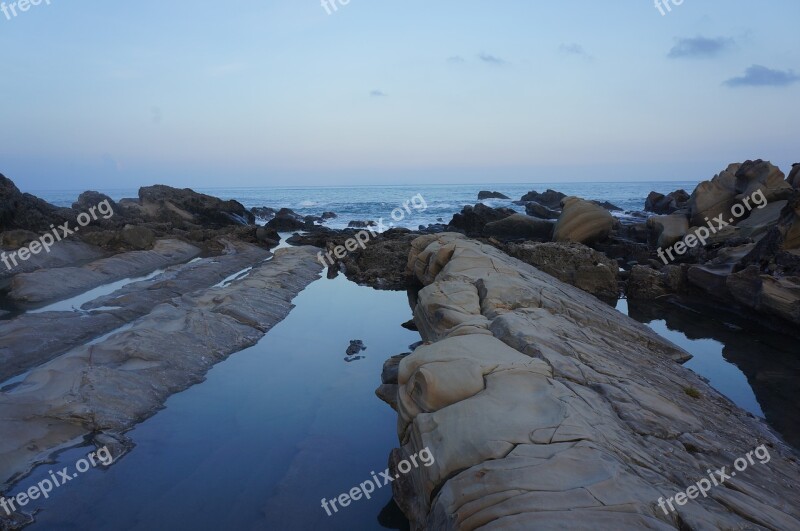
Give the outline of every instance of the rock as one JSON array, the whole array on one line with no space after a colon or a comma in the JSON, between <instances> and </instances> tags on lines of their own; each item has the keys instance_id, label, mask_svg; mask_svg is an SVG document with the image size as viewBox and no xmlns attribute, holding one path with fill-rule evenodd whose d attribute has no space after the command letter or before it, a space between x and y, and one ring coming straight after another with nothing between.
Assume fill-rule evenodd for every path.
<instances>
[{"instance_id":1,"label":"rock","mask_svg":"<svg viewBox=\"0 0 800 531\"><path fill-rule=\"evenodd\" d=\"M139 191L139 205L141 209L151 220L172 222L178 226L185 226L189 224L210 228L218 228L230 225L244 225L254 223L255 219L254 215L238 202L233 200L225 201L215 197L198 193L190 189L179 189L161 185L142 187Z\"/></svg>"},{"instance_id":2,"label":"rock","mask_svg":"<svg viewBox=\"0 0 800 531\"><path fill-rule=\"evenodd\" d=\"M478 195L478 200L493 199L510 199L509 197L501 193L494 191L480 191Z\"/></svg>"},{"instance_id":3,"label":"rock","mask_svg":"<svg viewBox=\"0 0 800 531\"><path fill-rule=\"evenodd\" d=\"M685 235L689 232L689 224L688 220L685 216L677 214L667 215L653 216L647 220L647 226L651 233L651 241L658 247L664 249L673 245L677 242L682 240Z\"/></svg>"},{"instance_id":4,"label":"rock","mask_svg":"<svg viewBox=\"0 0 800 531\"><path fill-rule=\"evenodd\" d=\"M524 195L520 200L524 202L533 201L552 209L560 209L562 202L567 196L563 193L548 189L543 193L539 193L535 191L532 191Z\"/></svg>"},{"instance_id":5,"label":"rock","mask_svg":"<svg viewBox=\"0 0 800 531\"><path fill-rule=\"evenodd\" d=\"M554 223L522 214L514 214L500 220L491 222L486 224L483 230L484 237L494 237L503 240L542 240L549 241L553 233Z\"/></svg>"},{"instance_id":6,"label":"rock","mask_svg":"<svg viewBox=\"0 0 800 531\"><path fill-rule=\"evenodd\" d=\"M155 233L151 230L142 226L136 226L126 225L121 232L121 238L134 249L141 250L147 249L152 247L155 241Z\"/></svg>"},{"instance_id":7,"label":"rock","mask_svg":"<svg viewBox=\"0 0 800 531\"><path fill-rule=\"evenodd\" d=\"M601 298L618 299L617 272L619 268L616 262L611 260L604 255L584 245L576 243L549 243L540 243L509 244L504 249L508 254L560 280Z\"/></svg>"},{"instance_id":8,"label":"rock","mask_svg":"<svg viewBox=\"0 0 800 531\"><path fill-rule=\"evenodd\" d=\"M349 345L346 351L346 356L354 356L367 349L364 345L363 340L351 340Z\"/></svg>"},{"instance_id":9,"label":"rock","mask_svg":"<svg viewBox=\"0 0 800 531\"><path fill-rule=\"evenodd\" d=\"M692 372L674 361L688 359L687 354L645 327L581 291L510 258L492 247L447 234L414 240L408 267L424 285L413 313L423 338L431 342L400 361L395 398L401 447L390 454L390 471L398 470L399 462L425 449L436 459L430 466L413 468L392 482L395 499L415 529L455 530L462 529L733 529L757 526L791 530L800 527L800 493L796 485L800 470L794 452L758 420L737 407ZM669 513L658 508L658 501L682 492L707 470L729 469L733 461L762 446L769 451L769 466L754 465L735 477L736 489L720 486ZM695 389L699 398L692 398L684 390Z\"/></svg>"},{"instance_id":10,"label":"rock","mask_svg":"<svg viewBox=\"0 0 800 531\"><path fill-rule=\"evenodd\" d=\"M409 279L405 271L405 267L413 236L406 231L392 229L370 239L364 249L358 248L354 251L348 253L341 261L344 266L344 273L347 278L361 285L368 285L376 289L385 290L406 290L409 286Z\"/></svg>"},{"instance_id":11,"label":"rock","mask_svg":"<svg viewBox=\"0 0 800 531\"><path fill-rule=\"evenodd\" d=\"M750 197L758 190L762 191L768 202L785 200L791 197L793 193L792 186L785 181L785 175L775 166L769 162L760 159L753 161L749 160L742 164L736 173L736 192L745 197Z\"/></svg>"},{"instance_id":12,"label":"rock","mask_svg":"<svg viewBox=\"0 0 800 531\"><path fill-rule=\"evenodd\" d=\"M311 225L324 223L323 222L325 221L322 217L318 216L308 215L303 218L305 226Z\"/></svg>"},{"instance_id":13,"label":"rock","mask_svg":"<svg viewBox=\"0 0 800 531\"><path fill-rule=\"evenodd\" d=\"M800 163L794 163L787 179L787 182L796 189L800 189Z\"/></svg>"},{"instance_id":14,"label":"rock","mask_svg":"<svg viewBox=\"0 0 800 531\"><path fill-rule=\"evenodd\" d=\"M499 208L493 208L479 203L474 206L465 206L460 213L455 214L449 224L451 229L456 229L464 232L465 234L473 236L480 236L483 232L485 225L491 222L500 220L518 213L512 209L503 207Z\"/></svg>"},{"instance_id":15,"label":"rock","mask_svg":"<svg viewBox=\"0 0 800 531\"><path fill-rule=\"evenodd\" d=\"M42 269L69 267L77 267L98 259L104 256L104 252L100 249L80 241L70 240L63 240L54 245L48 253L40 253L31 257L27 261L21 262L10 270L4 264L0 266L0 289L5 290L9 289L12 277L21 273L27 273Z\"/></svg>"},{"instance_id":16,"label":"rock","mask_svg":"<svg viewBox=\"0 0 800 531\"><path fill-rule=\"evenodd\" d=\"M682 267L677 265L668 265L659 271L645 265L633 265L626 287L626 294L628 299L641 300L653 300L666 295L685 291L688 281L686 273Z\"/></svg>"},{"instance_id":17,"label":"rock","mask_svg":"<svg viewBox=\"0 0 800 531\"><path fill-rule=\"evenodd\" d=\"M159 240L151 251L134 251L98 260L81 267L66 267L50 269L42 269L29 273L18 274L12 279L9 297L18 304L28 306L37 306L67 298L111 282L145 275L157 269L189 261L200 253L200 249L184 242L176 240Z\"/></svg>"},{"instance_id":18,"label":"rock","mask_svg":"<svg viewBox=\"0 0 800 531\"><path fill-rule=\"evenodd\" d=\"M592 200L594 201L591 202L609 211L614 212L622 212L625 211L621 208L607 201L601 202Z\"/></svg>"},{"instance_id":19,"label":"rock","mask_svg":"<svg viewBox=\"0 0 800 531\"><path fill-rule=\"evenodd\" d=\"M654 191L649 194L645 203L645 211L652 212L658 214L671 214L679 210L687 207L690 196L685 190L681 189L670 193L666 196Z\"/></svg>"},{"instance_id":20,"label":"rock","mask_svg":"<svg viewBox=\"0 0 800 531\"><path fill-rule=\"evenodd\" d=\"M256 230L256 238L259 243L267 245L269 247L277 246L280 242L281 238L277 231L276 232L273 228L264 226L265 227L258 227Z\"/></svg>"},{"instance_id":21,"label":"rock","mask_svg":"<svg viewBox=\"0 0 800 531\"><path fill-rule=\"evenodd\" d=\"M560 212L549 208L534 201L524 203L527 215L542 219L558 219Z\"/></svg>"},{"instance_id":22,"label":"rock","mask_svg":"<svg viewBox=\"0 0 800 531\"><path fill-rule=\"evenodd\" d=\"M272 219L277 213L275 209L268 207L255 207L251 209L251 212L255 217L263 219L268 220Z\"/></svg>"},{"instance_id":23,"label":"rock","mask_svg":"<svg viewBox=\"0 0 800 531\"><path fill-rule=\"evenodd\" d=\"M306 223L303 217L297 214L289 208L281 208L275 215L266 225L266 226L279 232L289 232L298 230L302 230L306 227Z\"/></svg>"},{"instance_id":24,"label":"rock","mask_svg":"<svg viewBox=\"0 0 800 531\"><path fill-rule=\"evenodd\" d=\"M15 250L27 245L39 239L40 235L31 231L17 229L15 230L9 230L4 232L0 232L0 246L10 250Z\"/></svg>"},{"instance_id":25,"label":"rock","mask_svg":"<svg viewBox=\"0 0 800 531\"><path fill-rule=\"evenodd\" d=\"M710 220L722 213L726 220L730 213L731 208L736 202L736 175L742 164L730 164L728 168L710 180L701 182L692 193L688 204L690 211L692 226L702 226L707 223L706 219Z\"/></svg>"},{"instance_id":26,"label":"rock","mask_svg":"<svg viewBox=\"0 0 800 531\"><path fill-rule=\"evenodd\" d=\"M377 226L377 222L370 220L365 221L359 220L349 221L348 228L366 228L373 227Z\"/></svg>"},{"instance_id":27,"label":"rock","mask_svg":"<svg viewBox=\"0 0 800 531\"><path fill-rule=\"evenodd\" d=\"M321 218L324 220L336 219L338 217L336 213L328 211L321 213Z\"/></svg>"},{"instance_id":28,"label":"rock","mask_svg":"<svg viewBox=\"0 0 800 531\"><path fill-rule=\"evenodd\" d=\"M227 287L202 290L157 306L146 316L137 320L130 329L111 335L96 344L78 347L32 371L12 393L0 393L0 431L3 435L3 444L0 448L0 490L8 492L12 482L24 477L36 465L50 461L56 453L97 432L123 433L161 408L168 397L202 381L210 368L233 353L256 344L268 330L288 315L294 297L319 275L322 266L317 262L313 248L291 248L277 251L273 260L258 263L246 278Z\"/></svg>"},{"instance_id":29,"label":"rock","mask_svg":"<svg viewBox=\"0 0 800 531\"><path fill-rule=\"evenodd\" d=\"M615 220L608 211L591 202L575 197L568 197L563 202L563 210L556 224L553 237L554 241L570 241L587 244L607 239L610 234Z\"/></svg>"},{"instance_id":30,"label":"rock","mask_svg":"<svg viewBox=\"0 0 800 531\"><path fill-rule=\"evenodd\" d=\"M104 202L108 204L115 213L120 210L119 206L109 196L96 191L85 191L79 195L77 201L72 204L72 209L79 212L87 212L92 208Z\"/></svg>"},{"instance_id":31,"label":"rock","mask_svg":"<svg viewBox=\"0 0 800 531\"><path fill-rule=\"evenodd\" d=\"M58 208L30 194L23 194L11 180L0 174L0 232L17 229L26 230L41 233L50 230L50 225L60 225L65 222L74 223L77 213L70 209Z\"/></svg>"},{"instance_id":32,"label":"rock","mask_svg":"<svg viewBox=\"0 0 800 531\"><path fill-rule=\"evenodd\" d=\"M770 228L776 225L784 208L788 205L788 201L784 200L770 203L765 206L766 207L753 209L751 215L735 224L739 230L738 233L739 237L751 238L756 241L762 237L768 232Z\"/></svg>"}]
</instances>

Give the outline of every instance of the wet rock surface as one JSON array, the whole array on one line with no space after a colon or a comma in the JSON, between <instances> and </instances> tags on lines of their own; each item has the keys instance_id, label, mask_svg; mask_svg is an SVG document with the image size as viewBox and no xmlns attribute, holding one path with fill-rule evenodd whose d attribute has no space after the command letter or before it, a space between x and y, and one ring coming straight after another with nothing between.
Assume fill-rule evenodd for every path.
<instances>
[{"instance_id":1,"label":"wet rock surface","mask_svg":"<svg viewBox=\"0 0 800 531\"><path fill-rule=\"evenodd\" d=\"M389 457L393 471L401 460L427 447L436 458L434 466L415 468L392 484L396 499L415 529L519 529L546 528L683 529L687 528L728 529L756 527L791 529L800 527L800 468L792 452L762 424L742 411L677 362L688 358L685 352L592 297L490 247L450 234L415 239L408 263L409 270L425 287L419 294L414 316L424 340L431 341L400 361L394 403L399 415L398 432L402 446ZM768 445L771 461L751 466L742 474L666 515L658 506L659 497L670 498L706 475L706 470L727 467L761 444ZM381 394L392 394L391 378Z\"/></svg>"},{"instance_id":2,"label":"wet rock surface","mask_svg":"<svg viewBox=\"0 0 800 531\"><path fill-rule=\"evenodd\" d=\"M273 260L254 264L250 274L224 287L212 287L175 297L133 322L131 327L91 345L80 346L31 371L18 385L0 395L0 433L4 434L0 447L0 489L4 489L36 464L44 461L57 449L73 445L91 433L121 433L154 413L169 396L201 381L209 368L232 353L254 344L291 310L294 296L318 276L322 266L316 261L314 248L302 247L278 250Z\"/></svg>"}]
</instances>

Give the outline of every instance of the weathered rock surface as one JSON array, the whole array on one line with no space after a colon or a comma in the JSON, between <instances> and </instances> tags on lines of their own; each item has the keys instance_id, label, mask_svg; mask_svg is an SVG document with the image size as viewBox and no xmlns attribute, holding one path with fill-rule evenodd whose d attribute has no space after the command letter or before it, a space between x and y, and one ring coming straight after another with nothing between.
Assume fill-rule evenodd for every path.
<instances>
[{"instance_id":1,"label":"weathered rock surface","mask_svg":"<svg viewBox=\"0 0 800 531\"><path fill-rule=\"evenodd\" d=\"M169 396L201 381L209 368L232 353L253 345L273 326L287 315L292 307L291 300L309 283L317 278L322 266L316 261L316 249L304 247L278 250L273 260L258 264L248 276L225 287L212 288L178 298L158 306L149 314L134 322L130 329L113 335L96 344L78 347L34 370L17 386L0 394L0 490L4 491L36 464L46 461L55 450L78 443L88 434L102 432L123 432L156 411Z\"/></svg>"},{"instance_id":2,"label":"weathered rock surface","mask_svg":"<svg viewBox=\"0 0 800 531\"><path fill-rule=\"evenodd\" d=\"M101 249L76 240L65 240L54 244L49 253L40 253L32 256L26 261L19 261L18 265L9 270L4 264L0 264L0 289L6 290L10 285L11 279L14 275L31 272L40 269L71 267L77 267L99 259L105 254ZM18 246L4 250L9 251L16 250Z\"/></svg>"},{"instance_id":3,"label":"weathered rock surface","mask_svg":"<svg viewBox=\"0 0 800 531\"><path fill-rule=\"evenodd\" d=\"M456 235L423 236L414 241L408 268L426 286L419 294L414 316L424 340L433 341L400 361L396 404L399 412L398 431L403 448L393 451L390 461L394 472L399 461L427 447L436 459L432 467L416 467L393 483L395 497L415 529L691 529L800 528L800 468L793 453L761 423L745 413L675 361L687 359L685 352L592 297L494 249ZM733 478L666 515L658 506L659 497L671 498L721 466L730 471L733 462L763 443L769 449L771 461L752 465Z\"/></svg>"},{"instance_id":4,"label":"weathered rock surface","mask_svg":"<svg viewBox=\"0 0 800 531\"><path fill-rule=\"evenodd\" d=\"M473 206L465 206L460 213L455 214L449 224L451 228L461 231L470 236L478 236L482 235L484 227L489 223L503 219L516 214L515 210L508 208L492 208L480 203Z\"/></svg>"},{"instance_id":5,"label":"weathered rock surface","mask_svg":"<svg viewBox=\"0 0 800 531\"><path fill-rule=\"evenodd\" d=\"M509 244L503 248L506 253L560 280L599 297L611 299L617 299L619 293L617 279L618 265L603 254L581 244L573 243L549 243L540 243Z\"/></svg>"},{"instance_id":6,"label":"weathered rock surface","mask_svg":"<svg viewBox=\"0 0 800 531\"><path fill-rule=\"evenodd\" d=\"M201 249L179 240L160 240L151 251L133 251L98 260L80 267L67 267L51 269L41 269L33 272L16 275L11 282L10 298L21 305L41 305L49 301L58 301L80 293L92 288L126 278L141 276L163 267L186 262L199 254Z\"/></svg>"},{"instance_id":7,"label":"weathered rock surface","mask_svg":"<svg viewBox=\"0 0 800 531\"><path fill-rule=\"evenodd\" d=\"M686 290L688 283L687 273L682 266L674 265L668 265L659 271L648 266L634 265L631 271L626 287L626 294L628 299L639 300L652 300L669 294L680 293Z\"/></svg>"},{"instance_id":8,"label":"weathered rock surface","mask_svg":"<svg viewBox=\"0 0 800 531\"><path fill-rule=\"evenodd\" d=\"M267 224L266 226L280 232L285 232L290 231L301 230L306 227L306 223L303 217L288 208L281 208Z\"/></svg>"},{"instance_id":9,"label":"weathered rock surface","mask_svg":"<svg viewBox=\"0 0 800 531\"><path fill-rule=\"evenodd\" d=\"M558 219L560 214L560 210L551 209L534 201L525 202L525 207L527 215L543 219Z\"/></svg>"},{"instance_id":10,"label":"weathered rock surface","mask_svg":"<svg viewBox=\"0 0 800 531\"><path fill-rule=\"evenodd\" d=\"M522 214L514 214L500 220L492 222L486 224L483 230L483 236L497 238L503 240L536 240L549 241L552 237L554 227L554 223L548 221Z\"/></svg>"},{"instance_id":11,"label":"weathered rock surface","mask_svg":"<svg viewBox=\"0 0 800 531\"><path fill-rule=\"evenodd\" d=\"M153 308L174 298L202 289L209 288L230 276L250 266L255 266L270 256L269 252L249 244L231 241L225 254L199 260L169 268L163 273L149 280L131 283L112 293L84 304L81 312L60 312L26 313L10 321L0 321L0 382L48 361L56 356L96 338L149 313Z\"/></svg>"},{"instance_id":12,"label":"weathered rock surface","mask_svg":"<svg viewBox=\"0 0 800 531\"><path fill-rule=\"evenodd\" d=\"M665 215L671 214L679 210L687 207L690 196L685 190L680 189L666 195L653 191L648 196L645 203L645 211Z\"/></svg>"},{"instance_id":13,"label":"weathered rock surface","mask_svg":"<svg viewBox=\"0 0 800 531\"><path fill-rule=\"evenodd\" d=\"M233 224L245 225L254 223L255 219L254 215L243 207L239 202L232 200L225 201L215 197L198 193L190 189L179 189L161 185L140 188L139 193L139 208L144 212L146 216L157 221L170 222L185 226L192 225L217 228Z\"/></svg>"},{"instance_id":14,"label":"weathered rock surface","mask_svg":"<svg viewBox=\"0 0 800 531\"><path fill-rule=\"evenodd\" d=\"M800 163L794 163L789 175L787 178L787 182L795 188L800 190Z\"/></svg>"},{"instance_id":15,"label":"weathered rock surface","mask_svg":"<svg viewBox=\"0 0 800 531\"><path fill-rule=\"evenodd\" d=\"M613 216L605 209L591 202L575 197L570 197L563 200L563 210L555 227L553 237L554 241L569 241L587 244L596 242L605 239L610 235L614 222Z\"/></svg>"},{"instance_id":16,"label":"weathered rock surface","mask_svg":"<svg viewBox=\"0 0 800 531\"><path fill-rule=\"evenodd\" d=\"M682 215L675 214L671 215L662 215L650 217L647 222L647 226L652 232L655 245L661 248L666 248L683 239L689 229L689 223L687 218Z\"/></svg>"},{"instance_id":17,"label":"weathered rock surface","mask_svg":"<svg viewBox=\"0 0 800 531\"><path fill-rule=\"evenodd\" d=\"M10 179L0 173L0 232L16 229L21 229L38 232L49 231L51 224L59 225L64 222L74 220L76 213L69 209L56 207L30 194L23 194Z\"/></svg>"},{"instance_id":18,"label":"weathered rock surface","mask_svg":"<svg viewBox=\"0 0 800 531\"><path fill-rule=\"evenodd\" d=\"M532 191L524 195L521 199L522 202L533 201L552 209L560 209L562 202L567 196L563 193L548 189L543 193L539 193L535 191Z\"/></svg>"}]
</instances>

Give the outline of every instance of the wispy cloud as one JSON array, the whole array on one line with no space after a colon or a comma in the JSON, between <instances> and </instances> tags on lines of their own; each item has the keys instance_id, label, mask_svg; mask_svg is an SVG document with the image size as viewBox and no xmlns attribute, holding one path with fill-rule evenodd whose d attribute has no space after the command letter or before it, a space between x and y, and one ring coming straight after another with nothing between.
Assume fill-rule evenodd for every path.
<instances>
[{"instance_id":1,"label":"wispy cloud","mask_svg":"<svg viewBox=\"0 0 800 531\"><path fill-rule=\"evenodd\" d=\"M666 56L673 59L686 58L707 58L716 56L730 48L735 44L734 39L725 37L709 38L700 36L693 38L680 38Z\"/></svg>"},{"instance_id":2,"label":"wispy cloud","mask_svg":"<svg viewBox=\"0 0 800 531\"><path fill-rule=\"evenodd\" d=\"M593 58L583 47L582 45L575 43L571 43L569 44L562 44L559 48L560 53L564 55L577 56L583 58L587 60L592 60Z\"/></svg>"},{"instance_id":3,"label":"wispy cloud","mask_svg":"<svg viewBox=\"0 0 800 531\"><path fill-rule=\"evenodd\" d=\"M373 97L385 97L388 95L387 94L380 90L375 89L370 92L370 96Z\"/></svg>"},{"instance_id":4,"label":"wispy cloud","mask_svg":"<svg viewBox=\"0 0 800 531\"><path fill-rule=\"evenodd\" d=\"M465 62L465 60L462 56L458 55L454 55L456 56L452 56L447 59L447 62L453 64L461 63Z\"/></svg>"},{"instance_id":5,"label":"wispy cloud","mask_svg":"<svg viewBox=\"0 0 800 531\"><path fill-rule=\"evenodd\" d=\"M759 65L751 65L745 72L743 76L731 78L723 83L730 87L759 87L770 86L774 87L787 86L800 81L800 77L791 70L775 70Z\"/></svg>"},{"instance_id":6,"label":"wispy cloud","mask_svg":"<svg viewBox=\"0 0 800 531\"><path fill-rule=\"evenodd\" d=\"M504 59L497 57L493 55L484 53L479 53L478 58L483 62L496 65L504 65L509 64Z\"/></svg>"}]
</instances>

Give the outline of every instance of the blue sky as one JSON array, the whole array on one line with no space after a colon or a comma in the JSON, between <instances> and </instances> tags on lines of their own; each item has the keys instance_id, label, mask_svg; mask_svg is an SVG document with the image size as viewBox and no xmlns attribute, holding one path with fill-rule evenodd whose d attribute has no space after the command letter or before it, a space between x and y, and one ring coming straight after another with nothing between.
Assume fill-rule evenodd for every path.
<instances>
[{"instance_id":1,"label":"blue sky","mask_svg":"<svg viewBox=\"0 0 800 531\"><path fill-rule=\"evenodd\" d=\"M108 2L51 0L9 19L0 12L0 46L4 49L0 93L0 170L25 190L127 187L156 183L195 187L279 185L652 180L707 179L730 162L760 157L786 167L799 159L797 136L800 122L800 1L686 0L663 16L650 0L381 1L353 0L329 16L317 0Z\"/></svg>"}]
</instances>

